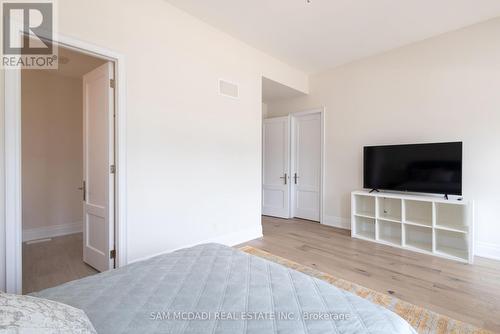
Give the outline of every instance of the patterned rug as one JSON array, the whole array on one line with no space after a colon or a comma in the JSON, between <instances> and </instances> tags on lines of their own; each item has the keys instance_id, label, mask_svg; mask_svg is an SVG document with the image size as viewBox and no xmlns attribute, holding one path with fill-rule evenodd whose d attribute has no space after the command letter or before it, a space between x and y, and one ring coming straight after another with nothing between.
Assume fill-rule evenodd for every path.
<instances>
[{"instance_id":1,"label":"patterned rug","mask_svg":"<svg viewBox=\"0 0 500 334\"><path fill-rule=\"evenodd\" d=\"M348 281L337 278L331 275L272 254L262 250L248 246L244 246L239 249L249 254L257 256L320 279L334 285L339 288L346 290L382 306L394 312L407 321L420 334L493 334L491 332L457 320L452 319L429 310L401 300L395 297L383 294Z\"/></svg>"}]
</instances>

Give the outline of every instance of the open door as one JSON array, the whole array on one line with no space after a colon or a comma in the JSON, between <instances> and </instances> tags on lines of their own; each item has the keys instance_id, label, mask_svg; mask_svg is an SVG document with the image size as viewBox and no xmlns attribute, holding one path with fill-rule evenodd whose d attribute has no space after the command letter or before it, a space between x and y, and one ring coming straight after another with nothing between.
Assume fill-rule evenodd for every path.
<instances>
[{"instance_id":1,"label":"open door","mask_svg":"<svg viewBox=\"0 0 500 334\"><path fill-rule=\"evenodd\" d=\"M262 188L262 214L265 215L283 218L289 218L289 180L289 117L280 117L278 118L265 119L263 122L263 172L262 179L263 183Z\"/></svg>"},{"instance_id":2,"label":"open door","mask_svg":"<svg viewBox=\"0 0 500 334\"><path fill-rule=\"evenodd\" d=\"M113 63L107 63L83 76L83 143L84 162L83 171L84 178L83 185L84 216L83 249L83 261L101 272L114 268L114 154L114 124Z\"/></svg>"}]
</instances>

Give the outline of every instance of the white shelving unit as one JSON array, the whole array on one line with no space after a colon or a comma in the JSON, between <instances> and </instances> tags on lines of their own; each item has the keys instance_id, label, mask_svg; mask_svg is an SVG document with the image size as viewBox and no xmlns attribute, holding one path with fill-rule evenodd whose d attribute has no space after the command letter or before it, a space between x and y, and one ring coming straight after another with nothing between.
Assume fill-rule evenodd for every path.
<instances>
[{"instance_id":1,"label":"white shelving unit","mask_svg":"<svg viewBox=\"0 0 500 334\"><path fill-rule=\"evenodd\" d=\"M459 200L453 199L448 200L439 197L411 195L388 193L370 193L366 191L354 191L351 196L352 226L352 237L366 240L446 258L468 263L473 263L474 222L473 215L474 206L472 201Z\"/></svg>"}]
</instances>

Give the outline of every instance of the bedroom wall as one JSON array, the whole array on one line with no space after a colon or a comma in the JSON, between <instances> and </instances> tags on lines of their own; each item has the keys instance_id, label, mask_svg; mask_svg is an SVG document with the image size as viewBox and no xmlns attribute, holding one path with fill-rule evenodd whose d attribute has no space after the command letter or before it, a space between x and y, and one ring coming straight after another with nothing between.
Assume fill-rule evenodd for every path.
<instances>
[{"instance_id":1,"label":"bedroom wall","mask_svg":"<svg viewBox=\"0 0 500 334\"><path fill-rule=\"evenodd\" d=\"M55 230L70 232L82 231L83 220L82 193L79 189L83 178L83 151L82 130L83 126L82 101L82 79L68 77L45 71L32 71L22 71L22 148L23 240L29 240L49 236Z\"/></svg>"},{"instance_id":2,"label":"bedroom wall","mask_svg":"<svg viewBox=\"0 0 500 334\"><path fill-rule=\"evenodd\" d=\"M326 129L326 154L325 223L337 226L350 227L350 191L362 188L362 146L367 145L446 141L464 141L464 162L463 189L465 197L475 200L477 253L484 256L500 258L500 219L497 212L500 201L500 179L497 174L500 169L500 42L500 18L490 21L346 65L329 71L311 76L309 96L268 104L268 115L272 117L285 115L291 112L322 106L326 107L325 123Z\"/></svg>"},{"instance_id":3,"label":"bedroom wall","mask_svg":"<svg viewBox=\"0 0 500 334\"><path fill-rule=\"evenodd\" d=\"M235 243L261 236L260 210L261 136L261 75L270 76L300 90L307 90L308 80L306 75L268 56L217 30L161 0L148 1L147 5L136 1L86 1L72 0L59 3L59 21L61 33L112 49L125 55L127 76L127 184L128 256L131 261L185 246L208 241ZM239 85L240 96L237 100L218 95L218 81L221 77ZM100 15L96 16L95 8L99 8ZM92 25L88 24L88 17L92 17Z\"/></svg>"},{"instance_id":4,"label":"bedroom wall","mask_svg":"<svg viewBox=\"0 0 500 334\"><path fill-rule=\"evenodd\" d=\"M0 291L5 291L6 286L5 267L6 260L5 249L5 175L4 168L5 164L4 137L4 111L3 113L4 105L3 103L4 99L4 75L0 69L0 101L3 101L0 104Z\"/></svg>"},{"instance_id":5,"label":"bedroom wall","mask_svg":"<svg viewBox=\"0 0 500 334\"><path fill-rule=\"evenodd\" d=\"M208 241L231 243L241 242L261 235L260 211L262 98L261 93L262 75L304 92L308 91L308 76L276 59L249 46L160 0L143 2L128 0L67 0L58 2L59 33L107 48L126 56L127 96L127 182L128 257L131 261L185 246ZM218 81L220 77L239 84L240 97L236 100L218 95ZM0 105L3 111L3 98Z\"/></svg>"}]
</instances>

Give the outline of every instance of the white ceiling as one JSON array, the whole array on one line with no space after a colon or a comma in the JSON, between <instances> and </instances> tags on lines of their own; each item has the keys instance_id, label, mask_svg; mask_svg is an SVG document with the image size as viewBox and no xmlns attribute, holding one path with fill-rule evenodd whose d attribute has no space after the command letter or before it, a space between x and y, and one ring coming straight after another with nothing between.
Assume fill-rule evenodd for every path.
<instances>
[{"instance_id":1,"label":"white ceiling","mask_svg":"<svg viewBox=\"0 0 500 334\"><path fill-rule=\"evenodd\" d=\"M315 72L331 68L358 59L366 57L492 18L500 16L500 0L312 0L310 4L303 0L166 0L179 8L230 34L239 39L306 72Z\"/></svg>"},{"instance_id":2,"label":"white ceiling","mask_svg":"<svg viewBox=\"0 0 500 334\"><path fill-rule=\"evenodd\" d=\"M69 77L77 78L81 78L85 74L89 72L98 67L106 62L106 60L75 51L62 47L58 47L58 56L59 60L58 69L53 71L58 73L57 74Z\"/></svg>"},{"instance_id":3,"label":"white ceiling","mask_svg":"<svg viewBox=\"0 0 500 334\"><path fill-rule=\"evenodd\" d=\"M264 103L268 103L300 96L305 94L301 92L282 84L269 79L262 77L262 100Z\"/></svg>"}]
</instances>

